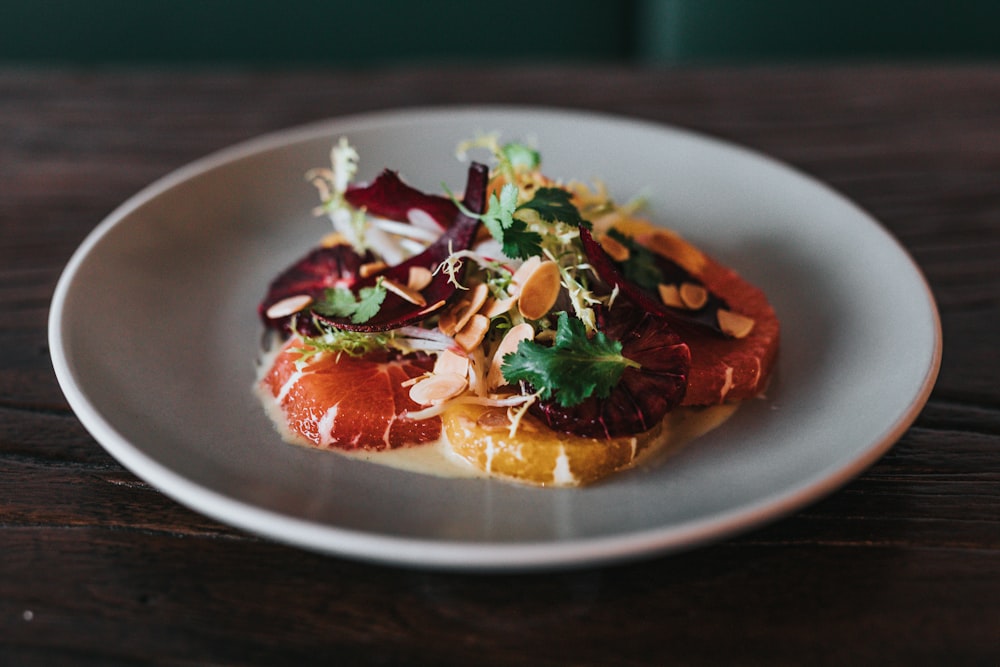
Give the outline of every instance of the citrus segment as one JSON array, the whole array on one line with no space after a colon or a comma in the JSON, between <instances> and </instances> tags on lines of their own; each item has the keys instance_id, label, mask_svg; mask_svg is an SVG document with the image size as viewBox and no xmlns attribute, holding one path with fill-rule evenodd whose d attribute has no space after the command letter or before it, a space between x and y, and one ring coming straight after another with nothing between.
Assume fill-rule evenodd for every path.
<instances>
[{"instance_id":1,"label":"citrus segment","mask_svg":"<svg viewBox=\"0 0 1000 667\"><path fill-rule=\"evenodd\" d=\"M432 366L431 358L413 356L393 358L386 354L357 358L333 352L314 353L301 339L293 338L282 347L261 383L261 388L275 400L283 415L288 429L315 447L326 448L380 450L430 442L440 437L441 423L439 418L415 420L406 417L405 412L417 410L421 407L409 398L406 382L427 372Z\"/></svg>"},{"instance_id":2,"label":"citrus segment","mask_svg":"<svg viewBox=\"0 0 1000 667\"><path fill-rule=\"evenodd\" d=\"M780 337L780 328L777 316L763 291L746 281L735 271L723 265L671 231L657 227L644 220L631 218L616 222L615 227L655 253L679 264L702 282L705 288L728 304L734 313L753 320L753 326L743 338L724 337L697 327L678 327L677 331L690 349L691 363L687 389L682 405L711 405L755 397L763 392L775 364Z\"/></svg>"},{"instance_id":3,"label":"citrus segment","mask_svg":"<svg viewBox=\"0 0 1000 667\"><path fill-rule=\"evenodd\" d=\"M660 426L635 436L608 439L583 437L554 431L528 417L522 420L513 438L504 414L500 419L493 419L498 409L471 404L456 404L447 409L442 417L444 431L454 453L478 469L490 474L539 485L575 486L593 482L633 463L636 457L658 434Z\"/></svg>"}]
</instances>

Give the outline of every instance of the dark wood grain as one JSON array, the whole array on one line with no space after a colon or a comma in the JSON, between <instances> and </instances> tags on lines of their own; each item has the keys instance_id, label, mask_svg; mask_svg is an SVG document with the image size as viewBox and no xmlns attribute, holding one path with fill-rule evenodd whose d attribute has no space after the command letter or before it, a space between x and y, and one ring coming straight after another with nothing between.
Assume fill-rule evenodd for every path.
<instances>
[{"instance_id":1,"label":"dark wood grain","mask_svg":"<svg viewBox=\"0 0 1000 667\"><path fill-rule=\"evenodd\" d=\"M815 664L996 665L1000 658L1000 352L1000 68L857 67L834 69L649 70L546 68L483 71L414 69L329 72L257 72L0 70L0 665L232 664L739 665ZM45 328L49 300L59 273L77 245L106 214L145 184L197 157L254 135L330 116L391 107L453 103L541 104L607 111L681 125L763 150L831 184L873 213L920 264L939 303L945 335L944 364L929 404L895 448L864 474L830 497L765 528L705 549L620 566L552 574L472 576L381 567L311 554L246 535L182 508L124 470L99 447L69 410L50 369Z\"/></svg>"}]
</instances>

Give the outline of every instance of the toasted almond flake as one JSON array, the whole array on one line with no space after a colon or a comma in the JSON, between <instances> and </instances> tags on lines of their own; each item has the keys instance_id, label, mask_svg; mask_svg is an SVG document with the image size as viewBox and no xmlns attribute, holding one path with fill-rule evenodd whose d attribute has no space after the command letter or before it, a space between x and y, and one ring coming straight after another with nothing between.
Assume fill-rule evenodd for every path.
<instances>
[{"instance_id":1,"label":"toasted almond flake","mask_svg":"<svg viewBox=\"0 0 1000 667\"><path fill-rule=\"evenodd\" d=\"M694 283L684 282L679 289L679 294L684 305L693 310L697 310L703 307L707 303L708 297L708 291L703 287Z\"/></svg>"},{"instance_id":2,"label":"toasted almond flake","mask_svg":"<svg viewBox=\"0 0 1000 667\"><path fill-rule=\"evenodd\" d=\"M629 249L623 244L613 237L606 235L600 239L600 244L604 251L614 260L618 262L623 262L629 259L630 253Z\"/></svg>"},{"instance_id":3,"label":"toasted almond flake","mask_svg":"<svg viewBox=\"0 0 1000 667\"><path fill-rule=\"evenodd\" d=\"M546 329L541 331L536 334L534 340L544 343L549 343L554 341L556 333L555 329Z\"/></svg>"},{"instance_id":4,"label":"toasted almond flake","mask_svg":"<svg viewBox=\"0 0 1000 667\"><path fill-rule=\"evenodd\" d=\"M511 422L507 414L507 410L502 408L493 408L483 412L478 418L474 424L486 431L506 431L510 429Z\"/></svg>"},{"instance_id":5,"label":"toasted almond flake","mask_svg":"<svg viewBox=\"0 0 1000 667\"><path fill-rule=\"evenodd\" d=\"M388 266L384 261L376 261L374 262L366 263L361 265L358 270L359 275L363 278L367 278L380 272Z\"/></svg>"},{"instance_id":6,"label":"toasted almond flake","mask_svg":"<svg viewBox=\"0 0 1000 667\"><path fill-rule=\"evenodd\" d=\"M485 304L489 296L489 287L484 283L478 283L472 290L470 295L467 298L469 302L469 310L474 314L479 312Z\"/></svg>"},{"instance_id":7,"label":"toasted almond flake","mask_svg":"<svg viewBox=\"0 0 1000 667\"><path fill-rule=\"evenodd\" d=\"M414 265L409 268L407 286L410 289L419 292L429 285L433 276L432 272L427 268L422 266Z\"/></svg>"},{"instance_id":8,"label":"toasted almond flake","mask_svg":"<svg viewBox=\"0 0 1000 667\"><path fill-rule=\"evenodd\" d=\"M445 306L447 302L443 299L419 311L418 315L426 315L439 309Z\"/></svg>"},{"instance_id":9,"label":"toasted almond flake","mask_svg":"<svg viewBox=\"0 0 1000 667\"><path fill-rule=\"evenodd\" d=\"M538 256L532 256L523 262L514 272L511 279L511 289L510 291L512 295L518 295L524 283L527 279L538 267L542 263L542 259Z\"/></svg>"},{"instance_id":10,"label":"toasted almond flake","mask_svg":"<svg viewBox=\"0 0 1000 667\"><path fill-rule=\"evenodd\" d=\"M289 297L280 300L269 307L265 314L268 319L280 319L294 314L301 311L313 303L313 298L309 295L302 294Z\"/></svg>"},{"instance_id":11,"label":"toasted almond flake","mask_svg":"<svg viewBox=\"0 0 1000 667\"><path fill-rule=\"evenodd\" d=\"M518 300L518 306L521 313L526 319L534 320L542 317L552 308L558 296L561 285L558 265L552 261L544 261L539 264L523 282Z\"/></svg>"},{"instance_id":12,"label":"toasted almond flake","mask_svg":"<svg viewBox=\"0 0 1000 667\"><path fill-rule=\"evenodd\" d=\"M410 378L401 382L401 387L410 387L423 380L430 376L429 372Z\"/></svg>"},{"instance_id":13,"label":"toasted almond flake","mask_svg":"<svg viewBox=\"0 0 1000 667\"><path fill-rule=\"evenodd\" d=\"M516 297L509 297L501 299L490 299L481 312L490 319L497 317L510 311L517 301Z\"/></svg>"},{"instance_id":14,"label":"toasted almond flake","mask_svg":"<svg viewBox=\"0 0 1000 667\"><path fill-rule=\"evenodd\" d=\"M435 374L449 373L465 377L468 375L470 360L465 354L460 354L452 350L444 350L438 356L435 362L434 371Z\"/></svg>"},{"instance_id":15,"label":"toasted almond flake","mask_svg":"<svg viewBox=\"0 0 1000 667\"><path fill-rule=\"evenodd\" d=\"M675 262L696 276L701 274L706 262L705 256L696 248L675 233L665 229L658 229L638 234L634 237L636 241L653 252Z\"/></svg>"},{"instance_id":16,"label":"toasted almond flake","mask_svg":"<svg viewBox=\"0 0 1000 667\"><path fill-rule=\"evenodd\" d=\"M717 316L720 328L725 333L735 338L740 339L746 337L753 329L755 322L752 318L724 309L719 309Z\"/></svg>"},{"instance_id":17,"label":"toasted almond flake","mask_svg":"<svg viewBox=\"0 0 1000 667\"><path fill-rule=\"evenodd\" d=\"M419 306L426 306L426 301L420 293L385 277L382 281L383 286L389 291L409 302Z\"/></svg>"},{"instance_id":18,"label":"toasted almond flake","mask_svg":"<svg viewBox=\"0 0 1000 667\"><path fill-rule=\"evenodd\" d=\"M468 322L454 337L457 344L466 351L470 352L479 346L484 338L489 328L489 319L483 315L477 313L472 316Z\"/></svg>"},{"instance_id":19,"label":"toasted almond flake","mask_svg":"<svg viewBox=\"0 0 1000 667\"><path fill-rule=\"evenodd\" d=\"M323 237L321 241L321 245L328 248L343 245L349 245L347 240L340 232L331 232Z\"/></svg>"},{"instance_id":20,"label":"toasted almond flake","mask_svg":"<svg viewBox=\"0 0 1000 667\"><path fill-rule=\"evenodd\" d=\"M511 328L497 346L492 358L486 378L487 389L491 390L506 384L502 371L503 358L506 354L515 352L522 340L530 340L534 338L534 330L531 324L521 323Z\"/></svg>"},{"instance_id":21,"label":"toasted almond flake","mask_svg":"<svg viewBox=\"0 0 1000 667\"><path fill-rule=\"evenodd\" d=\"M429 405L439 403L459 395L467 388L467 378L451 373L436 373L415 384L410 388L409 395L412 400L420 405Z\"/></svg>"},{"instance_id":22,"label":"toasted almond flake","mask_svg":"<svg viewBox=\"0 0 1000 667\"><path fill-rule=\"evenodd\" d=\"M479 283L450 309L447 313L443 314L439 322L439 328L448 335L454 335L454 333L463 329L474 315L480 310L485 303L489 294L488 287L483 283Z\"/></svg>"},{"instance_id":23,"label":"toasted almond flake","mask_svg":"<svg viewBox=\"0 0 1000 667\"><path fill-rule=\"evenodd\" d=\"M677 286L672 284L661 284L658 285L658 290L661 301L667 306L675 308L687 308L682 300Z\"/></svg>"}]
</instances>

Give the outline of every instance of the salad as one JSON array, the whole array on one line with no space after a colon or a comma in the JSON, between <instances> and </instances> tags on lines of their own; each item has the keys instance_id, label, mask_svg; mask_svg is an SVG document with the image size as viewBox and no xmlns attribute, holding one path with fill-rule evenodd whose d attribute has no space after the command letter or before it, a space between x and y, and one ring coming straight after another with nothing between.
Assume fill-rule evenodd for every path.
<instances>
[{"instance_id":1,"label":"salad","mask_svg":"<svg viewBox=\"0 0 1000 667\"><path fill-rule=\"evenodd\" d=\"M334 229L315 249L275 278L258 310L262 321L278 342L263 366L258 388L276 424L291 442L343 452L435 451L450 465L527 483L562 486L589 483L635 463L641 452L711 428L741 400L761 394L771 373L778 346L778 321L762 292L675 234L642 218L642 201L615 203L602 185L559 181L543 173L540 153L531 146L486 135L458 145L460 160L477 150L488 158L470 162L463 192L422 193L389 168L369 183L355 183L360 156L344 137L332 147L330 166L307 173L321 196L317 214L328 216Z\"/></svg>"}]
</instances>

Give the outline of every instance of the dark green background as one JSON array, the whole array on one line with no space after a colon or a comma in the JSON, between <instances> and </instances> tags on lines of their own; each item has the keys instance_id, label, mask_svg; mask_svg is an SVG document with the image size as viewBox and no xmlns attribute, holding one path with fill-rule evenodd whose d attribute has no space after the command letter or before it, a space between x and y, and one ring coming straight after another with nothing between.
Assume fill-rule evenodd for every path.
<instances>
[{"instance_id":1,"label":"dark green background","mask_svg":"<svg viewBox=\"0 0 1000 667\"><path fill-rule=\"evenodd\" d=\"M86 64L127 63L351 66L407 62L507 63L520 61L662 63L881 60L993 60L1000 54L1000 1L984 0L817 0L565 0L489 3L453 0L399 1L296 0L0 0L0 63L81 63Z\"/></svg>"}]
</instances>

